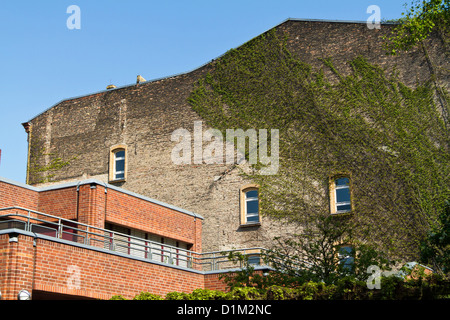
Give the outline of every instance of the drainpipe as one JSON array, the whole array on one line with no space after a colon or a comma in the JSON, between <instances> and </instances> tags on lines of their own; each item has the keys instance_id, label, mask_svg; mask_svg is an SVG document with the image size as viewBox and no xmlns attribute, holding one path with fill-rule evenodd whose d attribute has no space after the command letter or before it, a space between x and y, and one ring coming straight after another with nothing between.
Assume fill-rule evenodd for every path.
<instances>
[{"instance_id":1,"label":"drainpipe","mask_svg":"<svg viewBox=\"0 0 450 320\"><path fill-rule=\"evenodd\" d=\"M108 190L107 185L108 184L104 183L105 191L105 196L104 213L104 217L103 228L107 227L106 226L106 222L107 208L107 198Z\"/></svg>"},{"instance_id":2,"label":"drainpipe","mask_svg":"<svg viewBox=\"0 0 450 320\"><path fill-rule=\"evenodd\" d=\"M30 164L30 154L31 146L32 128L32 124L29 122L24 122L26 123L22 123L22 125L28 135L27 139L28 143L28 148L27 163L26 180L26 184L29 184Z\"/></svg>"},{"instance_id":3,"label":"drainpipe","mask_svg":"<svg viewBox=\"0 0 450 320\"><path fill-rule=\"evenodd\" d=\"M77 184L76 192L77 192L76 209L76 219L78 223L79 221L79 195L80 185L81 181L80 180Z\"/></svg>"},{"instance_id":4,"label":"drainpipe","mask_svg":"<svg viewBox=\"0 0 450 320\"><path fill-rule=\"evenodd\" d=\"M33 244L33 249L34 247L33 254L33 263L32 280L32 292L34 291L35 287L35 282L36 266L37 248L37 237L36 233L34 233Z\"/></svg>"}]
</instances>

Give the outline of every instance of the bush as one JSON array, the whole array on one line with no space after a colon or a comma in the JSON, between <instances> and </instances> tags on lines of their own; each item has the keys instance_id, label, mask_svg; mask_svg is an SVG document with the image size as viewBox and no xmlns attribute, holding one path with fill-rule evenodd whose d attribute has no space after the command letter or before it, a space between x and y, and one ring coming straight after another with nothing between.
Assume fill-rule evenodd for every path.
<instances>
[{"instance_id":1,"label":"bush","mask_svg":"<svg viewBox=\"0 0 450 320\"><path fill-rule=\"evenodd\" d=\"M258 289L254 287L234 287L228 294L228 295L229 300L262 300L264 296L262 293L263 291L262 289Z\"/></svg>"},{"instance_id":2,"label":"bush","mask_svg":"<svg viewBox=\"0 0 450 320\"><path fill-rule=\"evenodd\" d=\"M420 249L421 259L422 263L431 264L434 268L434 269L442 274L450 275L450 200L445 202L444 207L439 217L439 225L432 228L425 239L421 243Z\"/></svg>"},{"instance_id":3,"label":"bush","mask_svg":"<svg viewBox=\"0 0 450 320\"><path fill-rule=\"evenodd\" d=\"M186 295L187 300L228 300L227 293L218 290L202 289L196 289L190 294Z\"/></svg>"},{"instance_id":4,"label":"bush","mask_svg":"<svg viewBox=\"0 0 450 320\"><path fill-rule=\"evenodd\" d=\"M135 296L133 299L134 300L165 300L159 295L153 294L146 292L141 292L140 294Z\"/></svg>"},{"instance_id":5,"label":"bush","mask_svg":"<svg viewBox=\"0 0 450 320\"><path fill-rule=\"evenodd\" d=\"M375 289L371 290L367 288L367 283L356 279L352 277L341 278L335 284L326 284L322 282L315 282L311 281L290 287L273 285L265 288L248 287L244 286L240 287L235 287L227 292L217 290L201 289L195 289L192 293L172 292L166 294L165 299L159 295L146 292L142 292L134 297L133 300L413 300L450 299L450 280L440 275L432 274L432 275L406 280L397 276L381 277L381 289ZM115 295L110 300L127 300L121 295Z\"/></svg>"},{"instance_id":6,"label":"bush","mask_svg":"<svg viewBox=\"0 0 450 320\"><path fill-rule=\"evenodd\" d=\"M185 293L175 292L170 292L166 294L165 299L166 300L188 300L189 294Z\"/></svg>"},{"instance_id":7,"label":"bush","mask_svg":"<svg viewBox=\"0 0 450 320\"><path fill-rule=\"evenodd\" d=\"M365 300L370 299L371 295L370 296L370 291L367 287L367 283L356 279L352 277L346 277L338 280L336 284L336 287L332 295L332 299L341 300Z\"/></svg>"}]
</instances>

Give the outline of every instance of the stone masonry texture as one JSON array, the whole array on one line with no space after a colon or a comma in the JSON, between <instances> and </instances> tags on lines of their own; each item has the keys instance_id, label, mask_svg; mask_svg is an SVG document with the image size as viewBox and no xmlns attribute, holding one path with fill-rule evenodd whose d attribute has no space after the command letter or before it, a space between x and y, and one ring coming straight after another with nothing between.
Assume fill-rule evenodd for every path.
<instances>
[{"instance_id":1,"label":"stone masonry texture","mask_svg":"<svg viewBox=\"0 0 450 320\"><path fill-rule=\"evenodd\" d=\"M126 189L203 215L202 250L208 251L250 247L269 247L275 236L293 234L298 228L292 225L288 226L264 216L261 226L246 228L240 227L239 191L242 186L249 183L240 174L239 168L226 165L189 164L176 166L171 159L171 151L178 142L171 141L171 135L176 129L183 128L193 134L194 122L203 120L191 108L187 101L196 81L214 68L214 60L194 71L162 79L137 84L62 101L29 121L30 164L48 165L52 158L47 154L54 154L64 160L70 160L70 164L54 173L53 181L65 182L91 178L108 182L110 148L115 145L122 144L127 146L127 180L116 185ZM296 56L314 67L319 67L321 58L333 57L336 67L345 74L350 71L346 62L359 55L363 56L371 63L377 64L389 72L398 71L401 81L410 86L430 78L431 70L424 53L420 48L393 57L385 55L382 46L382 36L394 27L384 23L380 29L369 29L364 23L290 20L275 27L277 32L286 33L289 50ZM437 65L448 66L441 40L433 35L427 42L429 58ZM37 175L30 174L28 184L42 186ZM440 75L439 79L448 89L448 76ZM72 204L60 202L62 209Z\"/></svg>"}]
</instances>

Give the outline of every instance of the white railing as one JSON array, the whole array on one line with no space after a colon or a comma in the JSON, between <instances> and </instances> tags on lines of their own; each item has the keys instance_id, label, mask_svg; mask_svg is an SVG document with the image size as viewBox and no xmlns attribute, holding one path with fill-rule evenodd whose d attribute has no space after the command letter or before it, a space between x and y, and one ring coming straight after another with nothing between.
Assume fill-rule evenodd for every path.
<instances>
[{"instance_id":1,"label":"white railing","mask_svg":"<svg viewBox=\"0 0 450 320\"><path fill-rule=\"evenodd\" d=\"M200 253L118 232L89 225L52 215L16 206L0 209L0 230L9 229L19 229L30 232L98 248L127 255L170 265L203 271L211 271L245 267L240 259L229 259L230 253L249 256L248 262L254 265L262 265L261 256L265 249L260 247Z\"/></svg>"},{"instance_id":2,"label":"white railing","mask_svg":"<svg viewBox=\"0 0 450 320\"><path fill-rule=\"evenodd\" d=\"M64 240L104 249L146 259L168 264L189 268L194 268L194 260L198 254L194 252L174 246L136 237L118 232L89 225L40 212L20 207L14 206L0 209L0 229L8 229L15 228Z\"/></svg>"}]
</instances>

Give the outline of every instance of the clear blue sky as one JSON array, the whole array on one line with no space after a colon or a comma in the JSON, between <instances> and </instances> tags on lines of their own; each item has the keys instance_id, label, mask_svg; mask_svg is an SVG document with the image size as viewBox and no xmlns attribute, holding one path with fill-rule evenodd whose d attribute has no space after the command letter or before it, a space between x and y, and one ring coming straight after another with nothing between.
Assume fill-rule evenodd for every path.
<instances>
[{"instance_id":1,"label":"clear blue sky","mask_svg":"<svg viewBox=\"0 0 450 320\"><path fill-rule=\"evenodd\" d=\"M11 0L0 3L0 147L1 151L0 176L25 183L27 152L27 136L21 124L63 99L104 90L109 83L121 86L135 83L138 74L149 80L192 70L249 40L289 18L345 20L366 21L370 15L365 11L370 4L380 6L381 18L392 19L399 18L407 0L254 0L169 0L131 0L127 1L109 0L52 0L38 1ZM81 29L68 30L66 22L71 14L65 13L70 5L77 5L81 11Z\"/></svg>"}]
</instances>

